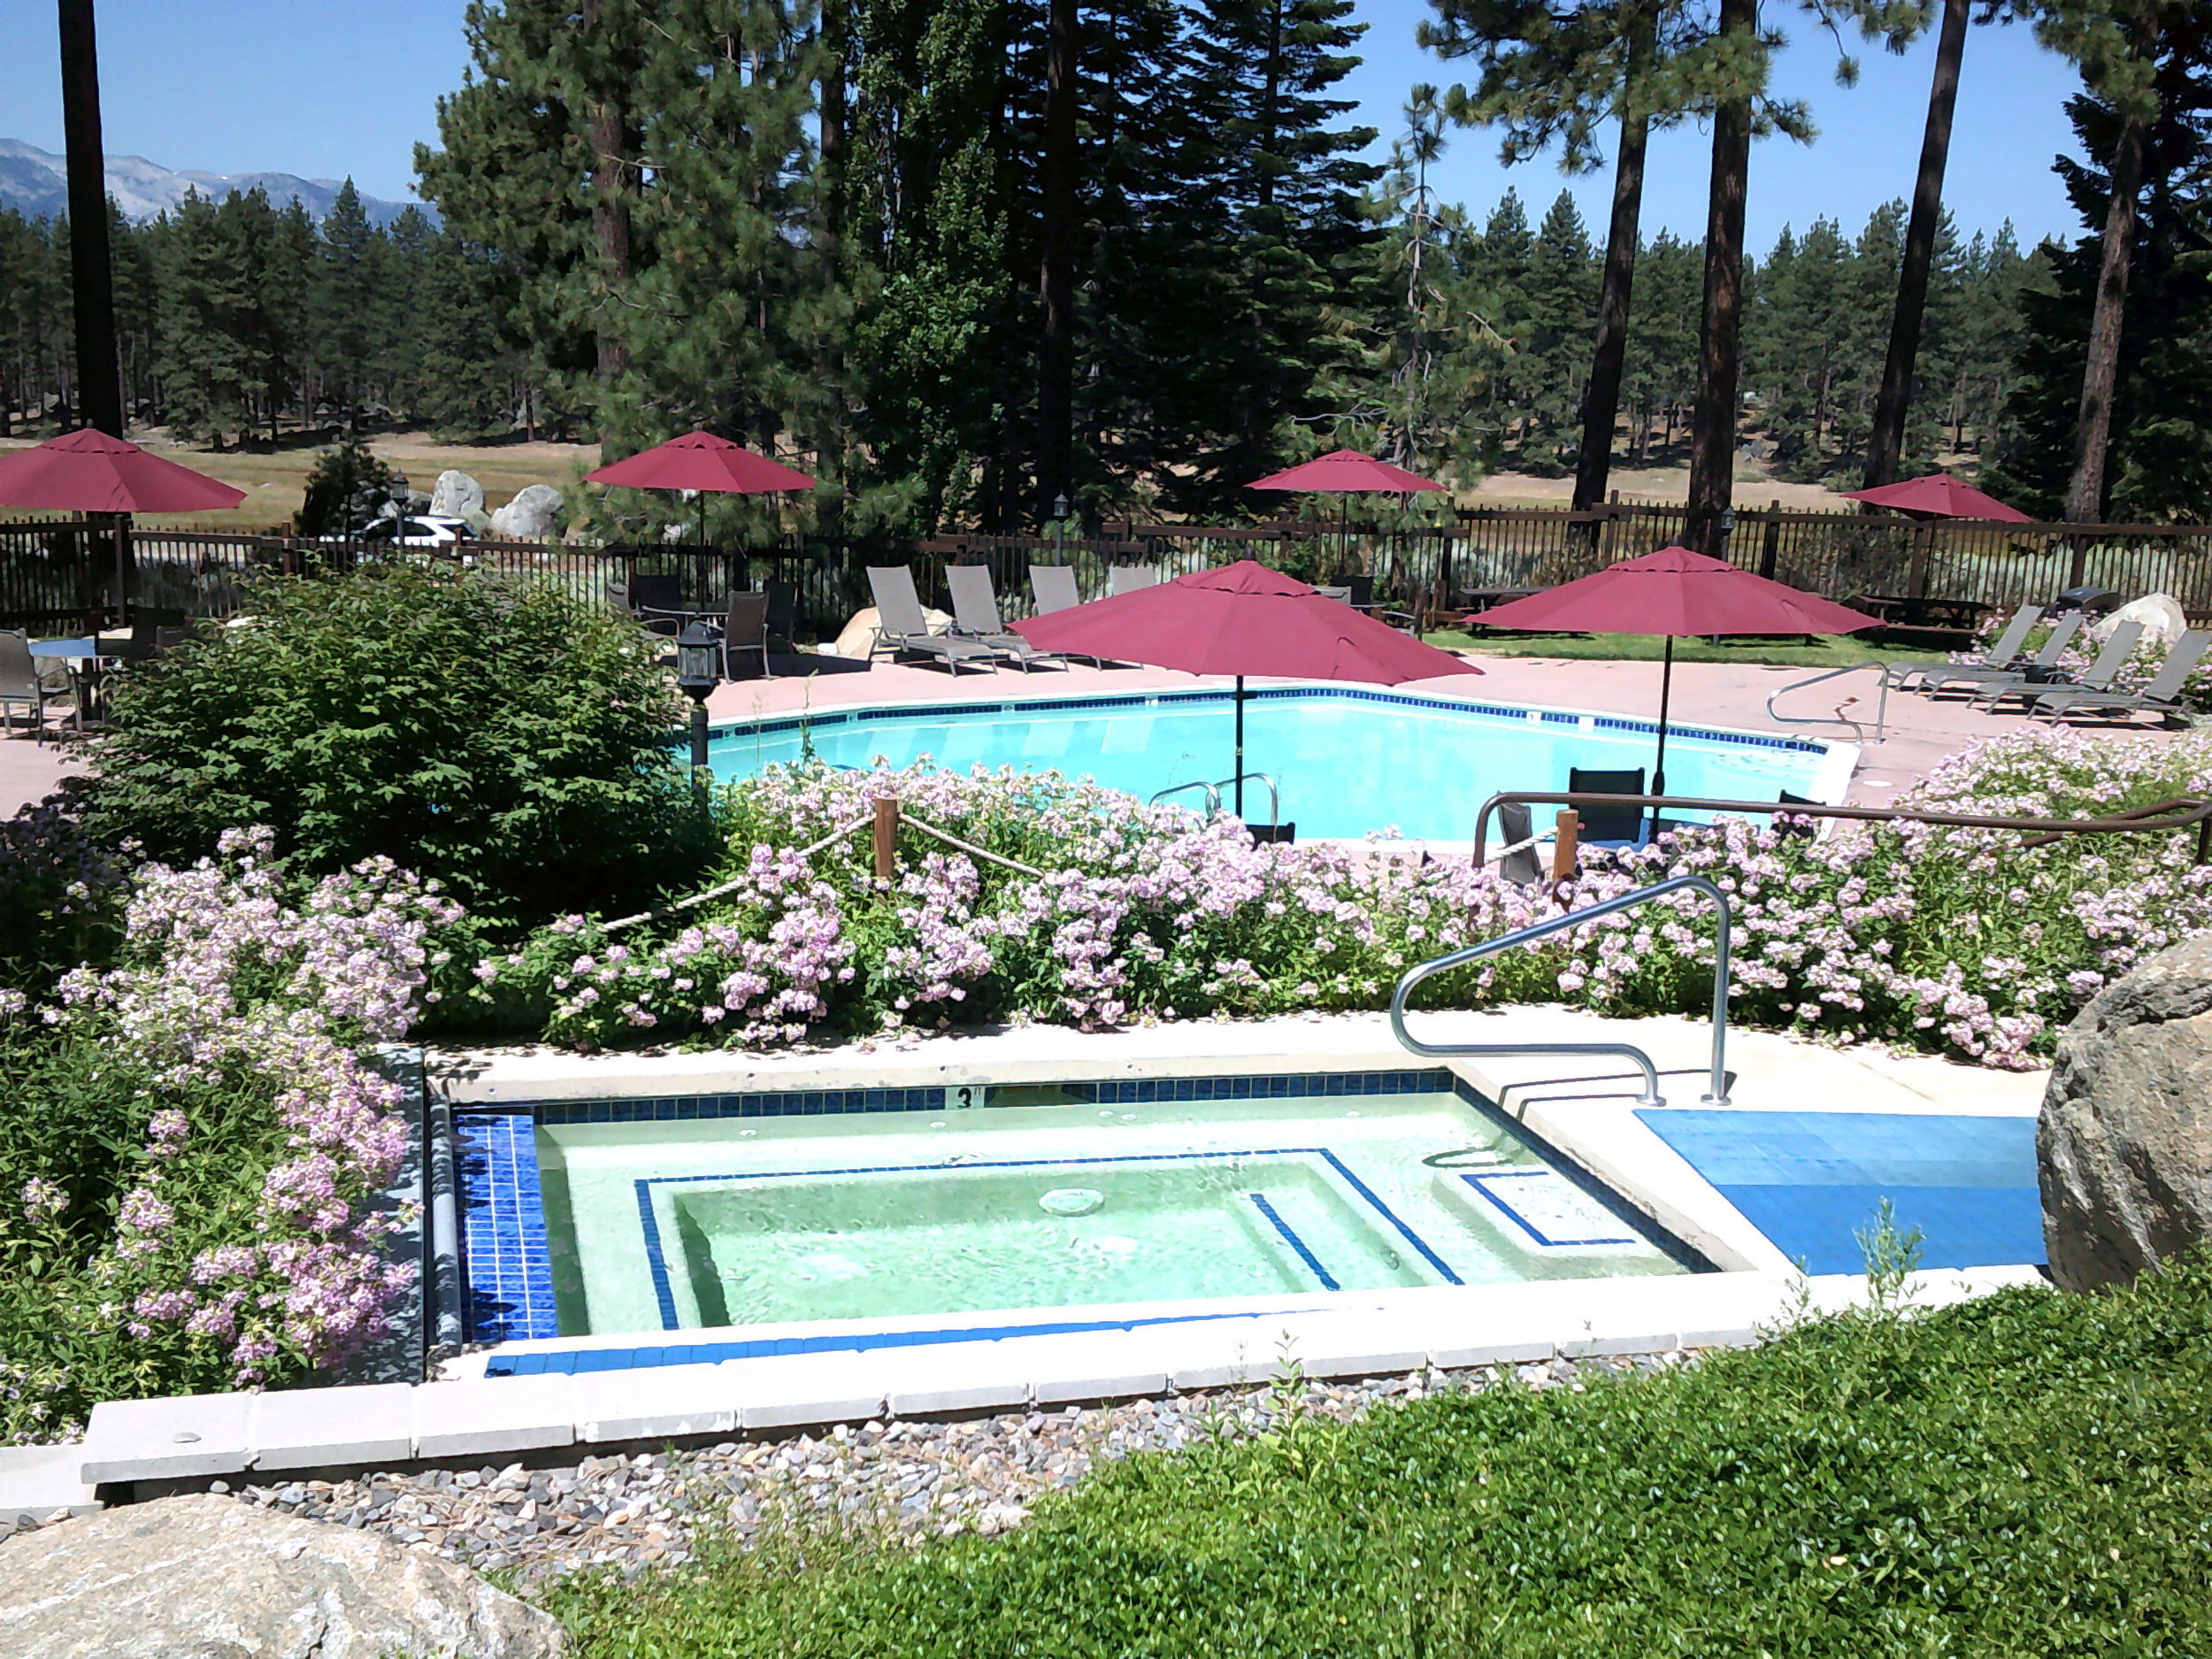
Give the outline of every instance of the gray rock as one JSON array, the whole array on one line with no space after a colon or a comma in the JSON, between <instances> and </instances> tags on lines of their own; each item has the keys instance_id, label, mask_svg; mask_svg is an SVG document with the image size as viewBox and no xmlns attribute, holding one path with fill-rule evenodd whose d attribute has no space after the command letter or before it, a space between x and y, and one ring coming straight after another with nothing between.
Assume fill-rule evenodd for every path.
<instances>
[{"instance_id":1,"label":"gray rock","mask_svg":"<svg viewBox=\"0 0 2212 1659\"><path fill-rule=\"evenodd\" d=\"M480 484L467 473L449 468L438 475L434 485L429 511L436 515L465 518L471 513L483 511L485 503L484 491Z\"/></svg>"},{"instance_id":2,"label":"gray rock","mask_svg":"<svg viewBox=\"0 0 2212 1659\"><path fill-rule=\"evenodd\" d=\"M492 1586L469 1570L369 1530L350 1530L298 1520L226 1497L201 1494L120 1509L24 1533L0 1548L0 1649L50 1659L377 1659L399 1653L450 1659L541 1659L564 1652L563 1632L551 1617Z\"/></svg>"},{"instance_id":3,"label":"gray rock","mask_svg":"<svg viewBox=\"0 0 2212 1659\"><path fill-rule=\"evenodd\" d=\"M560 493L550 486L537 484L525 487L511 501L492 513L491 527L495 534L520 540L537 541L548 540L557 533L564 511Z\"/></svg>"},{"instance_id":4,"label":"gray rock","mask_svg":"<svg viewBox=\"0 0 2212 1659\"><path fill-rule=\"evenodd\" d=\"M2212 934L2162 951L2095 997L2062 1034L2038 1125L2038 1157L2047 1256L2054 1278L2061 1286L2078 1291L2128 1282L2147 1267L2212 1239Z\"/></svg>"}]
</instances>

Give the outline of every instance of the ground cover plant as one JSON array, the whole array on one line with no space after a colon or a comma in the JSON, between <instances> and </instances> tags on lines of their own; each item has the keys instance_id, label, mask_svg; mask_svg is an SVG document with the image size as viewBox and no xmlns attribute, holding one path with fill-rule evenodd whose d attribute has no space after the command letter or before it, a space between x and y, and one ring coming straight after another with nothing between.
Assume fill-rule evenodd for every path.
<instances>
[{"instance_id":1,"label":"ground cover plant","mask_svg":"<svg viewBox=\"0 0 2212 1659\"><path fill-rule=\"evenodd\" d=\"M711 902L623 931L574 914L475 965L454 1018L588 1047L670 1040L742 1045L1014 1018L1104 1026L1134 1019L1379 1008L1407 965L1680 872L1709 874L1736 901L1733 1018L1835 1038L1886 1040L2004 1067L2033 1064L2089 995L2148 953L2212 926L2212 871L2192 864L2194 833L2072 840L2024 851L2018 833L1916 826L1845 826L1816 838L1799 826L1732 821L1667 834L1645 851L1590 855L1576 881L1520 888L1459 858L1428 860L1344 846L1254 847L1237 826L1043 774L781 769L726 790L721 810L729 848ZM1614 917L1430 983L1432 1005L1565 1002L1611 1014L1700 1013L1707 1007L1716 921L1704 901L1686 896ZM2212 752L2203 745L2054 733L2004 737L1946 762L1908 800L1984 816L2093 816L2212 787ZM864 828L880 794L898 795L909 813L1034 872L1028 874L925 839L908 839L895 881L872 878Z\"/></svg>"},{"instance_id":2,"label":"ground cover plant","mask_svg":"<svg viewBox=\"0 0 2212 1659\"><path fill-rule=\"evenodd\" d=\"M188 861L210 854L225 831L250 824L273 826L279 852L303 873L326 874L378 856L448 885L487 923L539 921L576 903L619 905L688 876L696 861L698 821L668 740L682 718L681 701L635 626L600 604L574 604L547 583L503 583L455 571L391 564L339 577L265 579L249 595L248 618L121 676L89 788L89 827L110 845L130 839L156 858Z\"/></svg>"},{"instance_id":3,"label":"ground cover plant","mask_svg":"<svg viewBox=\"0 0 2212 1659\"><path fill-rule=\"evenodd\" d=\"M216 857L183 868L142 864L107 895L86 895L111 933L101 964L65 971L39 992L0 988L0 1074L8 1086L0 1125L0 1442L63 1438L102 1400L284 1383L334 1368L386 1333L413 1267L387 1259L386 1240L407 1217L382 1202L409 1144L398 1088L373 1065L373 1047L405 1034L437 955L431 933L457 920L457 906L384 860L304 882L275 867L266 832L227 834ZM12 850L19 869L42 856L52 868L32 886L67 893L82 859L65 827Z\"/></svg>"},{"instance_id":4,"label":"ground cover plant","mask_svg":"<svg viewBox=\"0 0 2212 1659\"><path fill-rule=\"evenodd\" d=\"M1239 1655L1327 1659L1600 1654L2185 1655L2212 1651L2212 1603L2200 1591L2212 1557L2212 1271L2196 1262L2095 1298L2025 1289L1901 1319L1893 1300L1672 1372L1535 1392L1511 1384L1379 1409L1354 1425L1301 1416L1291 1387L1274 1432L1256 1441L1133 1456L1041 1504L1013 1535L904 1544L868 1530L796 1534L752 1556L729 1548L664 1578L572 1579L546 1592L588 1658L688 1659L730 1654L829 1658Z\"/></svg>"}]
</instances>

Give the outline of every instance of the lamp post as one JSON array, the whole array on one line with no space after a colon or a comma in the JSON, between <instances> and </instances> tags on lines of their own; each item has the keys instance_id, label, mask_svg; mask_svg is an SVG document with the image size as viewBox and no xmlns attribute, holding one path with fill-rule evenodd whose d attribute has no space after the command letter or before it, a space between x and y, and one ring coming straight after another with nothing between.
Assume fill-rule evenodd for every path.
<instances>
[{"instance_id":1,"label":"lamp post","mask_svg":"<svg viewBox=\"0 0 2212 1659\"><path fill-rule=\"evenodd\" d=\"M708 764L708 718L705 702L720 680L720 643L712 629L705 622L695 619L683 629L676 642L678 687L692 700L691 757L695 788L703 795Z\"/></svg>"},{"instance_id":2,"label":"lamp post","mask_svg":"<svg viewBox=\"0 0 2212 1659\"><path fill-rule=\"evenodd\" d=\"M1056 495L1053 506L1053 526L1056 565L1065 564L1064 546L1065 524L1070 510L1070 502L1064 493Z\"/></svg>"}]
</instances>

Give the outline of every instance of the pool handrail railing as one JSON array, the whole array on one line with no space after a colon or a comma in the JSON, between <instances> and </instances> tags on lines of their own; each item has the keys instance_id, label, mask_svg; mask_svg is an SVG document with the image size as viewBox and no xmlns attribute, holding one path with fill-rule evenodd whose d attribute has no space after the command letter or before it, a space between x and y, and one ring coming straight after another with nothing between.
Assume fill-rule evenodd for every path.
<instances>
[{"instance_id":1,"label":"pool handrail railing","mask_svg":"<svg viewBox=\"0 0 2212 1659\"><path fill-rule=\"evenodd\" d=\"M1402 976L1393 992L1388 1014L1394 1036L1409 1052L1427 1058L1474 1058L1545 1055L1624 1058L1634 1062L1643 1073L1644 1089L1639 1106L1663 1107L1656 1066L1643 1048L1624 1042L1467 1043L1431 1044L1415 1038L1406 1025L1407 1002L1414 990L1430 977L1680 891L1696 891L1713 900L1718 912L1713 982L1709 1092L1702 1098L1707 1104L1724 1108L1730 1104L1725 1063L1726 1010L1730 976L1731 903L1725 893L1705 876L1679 875L1517 930L1416 965Z\"/></svg>"},{"instance_id":2,"label":"pool handrail railing","mask_svg":"<svg viewBox=\"0 0 2212 1659\"><path fill-rule=\"evenodd\" d=\"M2037 832L2021 844L2021 850L2046 845L2071 833L2173 831L2194 826L2198 829L2195 864L2212 862L2212 799L2184 795L2098 818L2062 818L1977 815L1912 808L1832 805L1792 802L1755 802L1648 795L1634 795L1564 791L1506 791L1492 795L1479 810L1473 835L1473 862L1479 866L1486 863L1488 826L1494 813L1506 803L1580 807L1586 804L1700 810L1878 822L1910 822L1944 826Z\"/></svg>"}]
</instances>

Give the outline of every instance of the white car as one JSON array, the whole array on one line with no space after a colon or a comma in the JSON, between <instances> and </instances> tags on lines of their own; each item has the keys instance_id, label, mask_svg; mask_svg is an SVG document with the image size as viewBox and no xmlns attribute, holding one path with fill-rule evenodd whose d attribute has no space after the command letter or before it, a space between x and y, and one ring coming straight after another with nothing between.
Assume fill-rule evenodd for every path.
<instances>
[{"instance_id":1,"label":"white car","mask_svg":"<svg viewBox=\"0 0 2212 1659\"><path fill-rule=\"evenodd\" d=\"M454 552L459 550L458 544L473 542L479 539L474 530L463 518L424 514L410 514L403 521L389 517L380 518L359 528L349 540L368 547L396 545L414 549Z\"/></svg>"}]
</instances>

